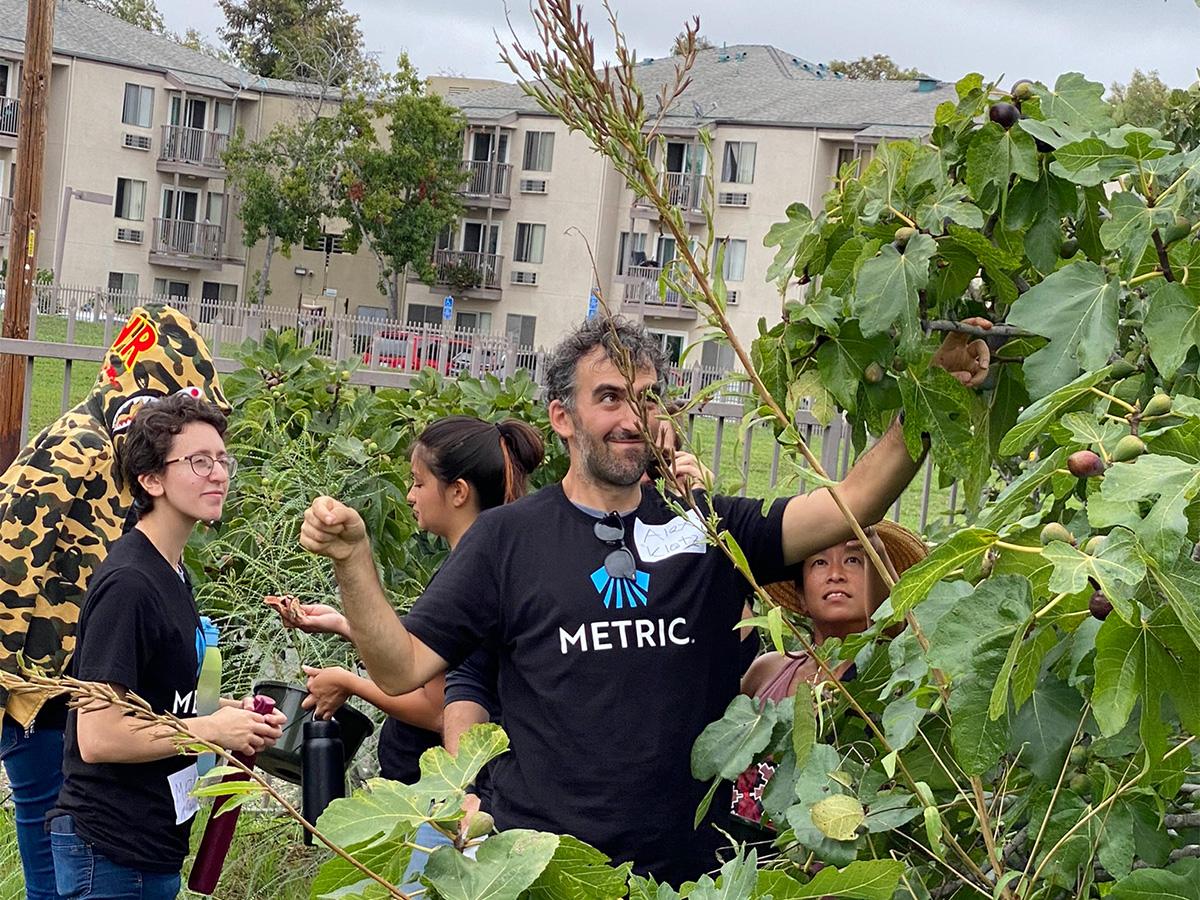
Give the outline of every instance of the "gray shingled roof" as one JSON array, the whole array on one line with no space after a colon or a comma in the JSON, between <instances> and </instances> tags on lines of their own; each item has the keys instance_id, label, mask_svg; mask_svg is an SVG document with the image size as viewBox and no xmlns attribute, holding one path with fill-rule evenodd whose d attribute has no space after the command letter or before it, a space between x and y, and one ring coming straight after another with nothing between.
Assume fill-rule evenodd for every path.
<instances>
[{"instance_id":1,"label":"gray shingled roof","mask_svg":"<svg viewBox=\"0 0 1200 900\"><path fill-rule=\"evenodd\" d=\"M953 86L935 81L861 81L818 76L816 66L797 56L767 45L739 45L698 51L690 85L667 119L670 125L694 125L707 122L862 129L872 126L895 126L927 132L932 126L934 110L941 101L954 98ZM538 105L514 85L449 98L472 120L498 120L514 113L543 114ZM674 57L641 61L637 70L638 82L653 110L654 94L674 77Z\"/></svg>"},{"instance_id":2,"label":"gray shingled roof","mask_svg":"<svg viewBox=\"0 0 1200 900\"><path fill-rule=\"evenodd\" d=\"M239 88L267 92L290 92L294 83L275 79L261 78L200 52L182 46L169 38L152 33L72 0L56 0L55 9L54 50L61 55L91 59L130 67L162 72L172 71L196 77L196 82L212 79L235 90ZM0 48L23 53L27 5L26 0L0 0Z\"/></svg>"}]
</instances>

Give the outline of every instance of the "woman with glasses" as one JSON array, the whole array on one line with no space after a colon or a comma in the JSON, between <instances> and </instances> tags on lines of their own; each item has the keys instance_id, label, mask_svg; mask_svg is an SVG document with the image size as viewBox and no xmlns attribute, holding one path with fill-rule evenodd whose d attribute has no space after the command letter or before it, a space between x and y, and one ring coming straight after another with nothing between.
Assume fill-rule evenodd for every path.
<instances>
[{"instance_id":1,"label":"woman with glasses","mask_svg":"<svg viewBox=\"0 0 1200 900\"><path fill-rule=\"evenodd\" d=\"M422 432L411 452L412 487L406 497L420 528L446 540L452 552L481 512L519 499L526 493L528 477L544 458L544 441L536 428L514 419L492 424L470 416L451 416L433 423ZM418 761L423 751L442 742L443 712L450 695L446 693L447 676L453 683L455 672L434 679L419 689L400 696L389 696L369 679L338 667L321 669L305 667L310 695L303 703L319 717L329 717L351 696L358 696L389 714L378 740L381 774L386 778L413 784L420 776ZM301 605L299 618L284 617L285 625L309 632L337 633L353 642L354 636L345 617L338 610L323 604ZM496 710L477 690L462 695L482 711L473 721L487 721ZM463 665L473 672L495 672L486 651L479 651ZM449 841L427 825L415 842L426 847ZM407 878L423 869L423 854L416 853ZM494 693L494 684L481 686L485 695ZM494 674L473 680L494 680Z\"/></svg>"},{"instance_id":2,"label":"woman with glasses","mask_svg":"<svg viewBox=\"0 0 1200 900\"><path fill-rule=\"evenodd\" d=\"M236 463L224 450L225 417L213 403L178 394L146 407L136 416L119 459L139 519L135 527L115 542L89 583L70 673L80 680L105 683L121 696L131 692L146 701L154 712L174 714L194 737L235 752L254 755L281 737L284 714L259 715L238 701L226 700L210 715L196 714L201 660L196 638L201 622L180 558L196 523L219 520ZM119 707L92 705L68 714L64 759L64 785L48 817L57 891L61 897L175 899L198 801L190 794L198 776L195 756L180 755L173 728L148 727Z\"/></svg>"}]
</instances>

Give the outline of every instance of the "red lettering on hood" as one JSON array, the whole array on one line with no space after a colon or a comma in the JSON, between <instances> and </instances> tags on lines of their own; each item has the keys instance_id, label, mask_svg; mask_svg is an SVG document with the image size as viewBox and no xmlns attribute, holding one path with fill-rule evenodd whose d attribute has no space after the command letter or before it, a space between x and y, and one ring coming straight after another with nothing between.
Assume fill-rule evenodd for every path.
<instances>
[{"instance_id":1,"label":"red lettering on hood","mask_svg":"<svg viewBox=\"0 0 1200 900\"><path fill-rule=\"evenodd\" d=\"M144 317L140 315L130 319L120 333L112 346L111 350L120 356L127 370L132 368L138 356L143 352L153 347L158 341L158 333L153 323Z\"/></svg>"}]
</instances>

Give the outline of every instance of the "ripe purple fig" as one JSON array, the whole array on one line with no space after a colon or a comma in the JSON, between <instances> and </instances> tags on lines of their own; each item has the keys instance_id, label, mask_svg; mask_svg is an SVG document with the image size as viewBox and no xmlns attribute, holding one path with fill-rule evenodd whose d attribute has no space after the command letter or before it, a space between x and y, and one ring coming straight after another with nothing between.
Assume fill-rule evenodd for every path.
<instances>
[{"instance_id":1,"label":"ripe purple fig","mask_svg":"<svg viewBox=\"0 0 1200 900\"><path fill-rule=\"evenodd\" d=\"M1113 609L1113 605L1101 590L1095 590L1090 599L1088 607L1091 615L1097 619L1102 621L1106 619Z\"/></svg>"},{"instance_id":2,"label":"ripe purple fig","mask_svg":"<svg viewBox=\"0 0 1200 900\"><path fill-rule=\"evenodd\" d=\"M1099 476L1104 472L1105 466L1101 456L1090 450L1081 450L1069 455L1067 462L1067 466L1071 474L1079 478L1087 478Z\"/></svg>"},{"instance_id":3,"label":"ripe purple fig","mask_svg":"<svg viewBox=\"0 0 1200 900\"><path fill-rule=\"evenodd\" d=\"M1001 126L1003 129L1008 130L1016 124L1020 117L1020 113L1016 106L1010 103L1004 102L999 102L991 105L989 109L989 117L991 121Z\"/></svg>"}]
</instances>

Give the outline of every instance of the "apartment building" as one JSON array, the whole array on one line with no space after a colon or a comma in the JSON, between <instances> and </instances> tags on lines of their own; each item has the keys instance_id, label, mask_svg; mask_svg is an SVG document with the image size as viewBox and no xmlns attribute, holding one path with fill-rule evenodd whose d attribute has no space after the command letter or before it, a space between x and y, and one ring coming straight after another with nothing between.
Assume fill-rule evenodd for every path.
<instances>
[{"instance_id":1,"label":"apartment building","mask_svg":"<svg viewBox=\"0 0 1200 900\"><path fill-rule=\"evenodd\" d=\"M468 118L463 153L469 176L463 196L467 209L457 227L440 238L434 256L440 276L451 276L463 267L477 271L477 282L454 297L453 314L456 324L508 331L526 345L548 344L587 313L594 287L611 307L643 320L675 360L704 330L695 310L671 291L659 296L658 273L679 253L673 236L665 232L656 211L634 197L611 165L514 85L449 97ZM785 219L788 204L798 201L818 210L838 167L849 159L867 159L880 139L926 136L938 103L954 96L952 87L935 81L861 82L835 78L823 67L768 45L741 45L699 51L687 91L662 122L656 161L665 193L681 210L695 248L703 241L706 177L714 178L713 231L724 243L724 274L729 290L729 315L738 333L752 338L760 318L776 321L783 305L777 288L764 278L775 251L762 245L770 225ZM447 286L409 283L405 314L411 321L441 322ZM652 110L660 86L674 79L675 59L643 59L636 73ZM706 345L702 361L717 366L731 363L728 349ZM700 132L711 135L712 159L705 154Z\"/></svg>"},{"instance_id":2,"label":"apartment building","mask_svg":"<svg viewBox=\"0 0 1200 900\"><path fill-rule=\"evenodd\" d=\"M70 0L58 0L56 11L38 267L52 270L59 249L62 269L55 274L64 283L190 299L230 301L244 300L251 277L222 158L231 136L240 126L251 139L296 113L306 90L293 82L261 78ZM16 145L21 113L19 96L26 11L25 0L0 0L0 259L10 253L12 186L17 166ZM281 302L301 302L303 282L294 295L276 298ZM323 258L321 252L311 252L310 264Z\"/></svg>"},{"instance_id":3,"label":"apartment building","mask_svg":"<svg viewBox=\"0 0 1200 900\"><path fill-rule=\"evenodd\" d=\"M69 0L57 3L39 266L50 270L61 242L61 282L187 299L245 301L262 264L262 246L245 248L220 154L239 126L252 139L299 112L307 90L295 83L258 77ZM428 85L462 110L468 124L464 134L464 215L430 248L438 278L432 288L412 278L402 285L401 316L410 322L507 332L523 346L547 346L588 312L596 293L615 309L642 319L676 360L703 330L695 311L671 291L659 297L658 274L679 252L652 208L636 200L609 163L511 84L437 76ZM699 51L688 89L659 127L664 141L656 155L663 188L680 208L697 246L703 237L705 180L714 177L714 233L725 241L724 269L733 326L749 340L760 318L777 319L782 298L764 276L774 254L761 240L795 200L817 209L840 163L869 157L879 139L925 135L937 104L954 95L951 87L935 81L859 82L838 79L819 66L769 45L741 45ZM374 259L365 251L345 253L342 223L333 221L315 243L274 258L268 304L382 318L388 315ZM0 0L0 259L8 252L24 26L25 0ZM651 105L660 86L673 79L675 59L643 59L636 73ZM715 345L704 349L704 363L727 366L730 355ZM712 158L703 153L701 132L711 136Z\"/></svg>"}]
</instances>

